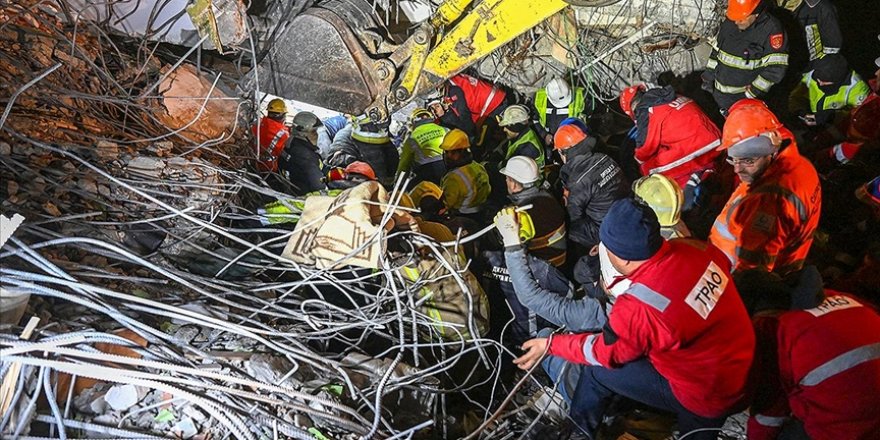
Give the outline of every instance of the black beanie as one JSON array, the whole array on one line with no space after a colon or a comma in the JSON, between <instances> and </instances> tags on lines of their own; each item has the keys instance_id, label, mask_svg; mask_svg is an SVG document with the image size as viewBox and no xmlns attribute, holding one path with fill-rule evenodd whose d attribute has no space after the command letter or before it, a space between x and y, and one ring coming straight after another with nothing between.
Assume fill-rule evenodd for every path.
<instances>
[{"instance_id":1,"label":"black beanie","mask_svg":"<svg viewBox=\"0 0 880 440\"><path fill-rule=\"evenodd\" d=\"M839 85L845 81L848 75L849 71L846 59L841 54L828 54L823 57L815 61L815 68L813 74L813 79L825 82L830 82L835 85Z\"/></svg>"}]
</instances>

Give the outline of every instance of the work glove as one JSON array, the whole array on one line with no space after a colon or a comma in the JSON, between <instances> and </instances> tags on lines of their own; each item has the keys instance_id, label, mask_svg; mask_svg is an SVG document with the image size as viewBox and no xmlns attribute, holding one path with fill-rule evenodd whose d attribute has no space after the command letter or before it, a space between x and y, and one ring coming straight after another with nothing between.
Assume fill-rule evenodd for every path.
<instances>
[{"instance_id":1,"label":"work glove","mask_svg":"<svg viewBox=\"0 0 880 440\"><path fill-rule=\"evenodd\" d=\"M517 246L521 244L518 219L517 214L513 207L506 207L499 211L494 219L494 223L502 239L505 248L513 246Z\"/></svg>"},{"instance_id":2,"label":"work glove","mask_svg":"<svg viewBox=\"0 0 880 440\"><path fill-rule=\"evenodd\" d=\"M702 90L707 91L705 92L712 93L714 90L714 81L708 74L707 76L705 73L701 75L702 84L701 85Z\"/></svg>"}]
</instances>

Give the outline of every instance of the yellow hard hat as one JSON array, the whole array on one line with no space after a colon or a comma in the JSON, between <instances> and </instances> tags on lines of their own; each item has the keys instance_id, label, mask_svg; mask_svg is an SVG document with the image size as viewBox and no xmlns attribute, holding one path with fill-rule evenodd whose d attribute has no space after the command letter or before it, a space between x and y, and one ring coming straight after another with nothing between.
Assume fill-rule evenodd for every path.
<instances>
[{"instance_id":1,"label":"yellow hard hat","mask_svg":"<svg viewBox=\"0 0 880 440\"><path fill-rule=\"evenodd\" d=\"M414 206L419 206L423 198L427 196L433 197L439 200L441 199L443 191L438 185L430 181L422 181L413 188L409 193L409 195Z\"/></svg>"},{"instance_id":2,"label":"yellow hard hat","mask_svg":"<svg viewBox=\"0 0 880 440\"><path fill-rule=\"evenodd\" d=\"M269 102L267 107L267 111L271 113L287 113L287 108L285 102L281 99L275 98Z\"/></svg>"},{"instance_id":3,"label":"yellow hard hat","mask_svg":"<svg viewBox=\"0 0 880 440\"><path fill-rule=\"evenodd\" d=\"M470 142L466 133L459 129L453 129L446 133L440 146L441 150L448 151L466 149L470 148Z\"/></svg>"},{"instance_id":4,"label":"yellow hard hat","mask_svg":"<svg viewBox=\"0 0 880 440\"><path fill-rule=\"evenodd\" d=\"M646 203L656 214L659 222L662 227L671 227L678 223L680 218L680 214L684 201L683 191L676 182L661 174L653 174L651 175L642 177L633 183L633 190L637 198Z\"/></svg>"},{"instance_id":5,"label":"yellow hard hat","mask_svg":"<svg viewBox=\"0 0 880 440\"><path fill-rule=\"evenodd\" d=\"M410 117L410 123L412 123L421 120L431 120L435 119L435 115L430 111L424 108L417 108L413 110L413 111Z\"/></svg>"}]
</instances>

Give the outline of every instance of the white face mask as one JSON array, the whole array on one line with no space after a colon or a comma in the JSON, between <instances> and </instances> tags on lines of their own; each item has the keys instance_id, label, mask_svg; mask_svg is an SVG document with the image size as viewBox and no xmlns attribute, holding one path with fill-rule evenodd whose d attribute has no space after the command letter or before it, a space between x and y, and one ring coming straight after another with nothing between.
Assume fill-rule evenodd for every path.
<instances>
[{"instance_id":1,"label":"white face mask","mask_svg":"<svg viewBox=\"0 0 880 440\"><path fill-rule=\"evenodd\" d=\"M613 267L610 260L607 249L603 243L599 243L598 253L600 264L600 270L604 286L615 298L623 293L631 286L631 281Z\"/></svg>"}]
</instances>

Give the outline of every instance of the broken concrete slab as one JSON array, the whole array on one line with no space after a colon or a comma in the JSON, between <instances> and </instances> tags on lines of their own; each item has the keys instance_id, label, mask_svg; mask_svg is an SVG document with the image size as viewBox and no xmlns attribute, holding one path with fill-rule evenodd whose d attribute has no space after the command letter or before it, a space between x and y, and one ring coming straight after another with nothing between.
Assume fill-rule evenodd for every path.
<instances>
[{"instance_id":1,"label":"broken concrete slab","mask_svg":"<svg viewBox=\"0 0 880 440\"><path fill-rule=\"evenodd\" d=\"M180 133L196 142L219 141L231 136L236 128L237 110L237 98L231 97L219 82L196 70L195 66L183 64L169 74L170 67L162 68L161 73L166 76L159 87L162 108L156 116L172 130L180 130Z\"/></svg>"}]
</instances>

